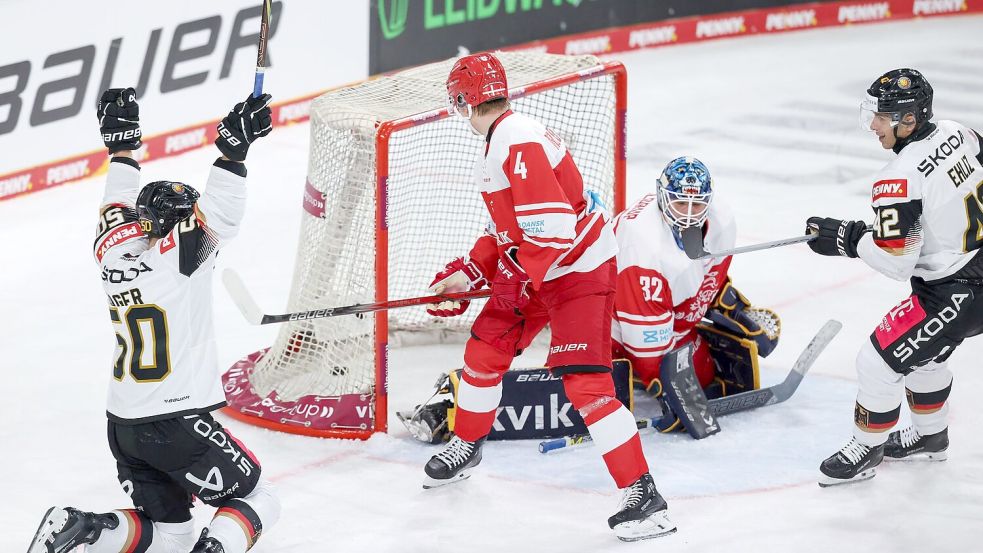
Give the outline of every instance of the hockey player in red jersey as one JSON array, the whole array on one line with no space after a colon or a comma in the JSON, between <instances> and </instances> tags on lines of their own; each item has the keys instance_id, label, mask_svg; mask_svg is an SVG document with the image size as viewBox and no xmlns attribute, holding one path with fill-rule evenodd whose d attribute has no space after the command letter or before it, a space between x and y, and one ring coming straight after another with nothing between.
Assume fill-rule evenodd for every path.
<instances>
[{"instance_id":1,"label":"hockey player in red jersey","mask_svg":"<svg viewBox=\"0 0 983 553\"><path fill-rule=\"evenodd\" d=\"M269 94L239 102L219 125L216 145L223 156L214 161L203 195L187 184L159 180L140 187L140 165L131 153L142 145L135 90L129 88L105 90L98 105L99 127L110 156L94 254L100 267L117 346L107 401L109 447L117 463L118 480L135 507L102 513L84 512L71 507L52 507L46 512L27 553L66 553L80 546L88 553L243 553L279 519L280 503L273 486L262 477L262 468L255 456L210 415L225 404L212 329L212 274L217 250L236 235L246 207L246 168L244 162L250 144L272 131ZM194 496L219 510L197 541L191 510Z\"/></svg>"},{"instance_id":2,"label":"hockey player in red jersey","mask_svg":"<svg viewBox=\"0 0 983 553\"><path fill-rule=\"evenodd\" d=\"M635 377L654 395L661 398L660 368L663 359L670 351L694 344L693 368L700 384L710 398L757 387L757 355L767 356L777 344L781 323L772 310L751 307L748 301L733 285L728 275L731 257L692 259L684 252L682 233L695 231L707 251L720 251L734 248L736 234L735 220L726 205L713 200L713 186L710 171L699 159L681 156L669 162L658 179L655 191L647 194L615 219L615 231L618 243L618 281L612 330L615 357L630 359ZM664 402L660 427L664 432L680 428L680 420ZM713 323L703 324L707 317Z\"/></svg>"},{"instance_id":3,"label":"hockey player in red jersey","mask_svg":"<svg viewBox=\"0 0 983 553\"><path fill-rule=\"evenodd\" d=\"M983 139L977 131L951 120L932 121L933 88L920 72L905 68L889 71L870 84L861 106L861 127L874 132L882 146L898 155L872 179L873 232L868 234L866 222L817 217L808 218L807 231L819 235L808 244L819 255L858 257L872 268L895 280L910 280L912 293L889 311L862 346L856 360L859 388L854 411L853 439L819 466L821 487L870 479L883 458L945 460L948 446L947 415L952 378L947 359L965 338L983 333L983 211L979 187L983 173ZM910 407L912 426L888 433L899 421L903 393Z\"/></svg>"},{"instance_id":4,"label":"hockey player in red jersey","mask_svg":"<svg viewBox=\"0 0 983 553\"><path fill-rule=\"evenodd\" d=\"M492 221L466 257L455 259L436 275L431 288L434 293L472 290L489 284L493 294L475 321L464 354L464 368L458 391L454 438L425 465L427 488L464 480L480 461L482 445L492 426L501 397L501 379L515 356L549 323L553 336L547 364L562 379L567 396L582 416L617 486L625 490L620 510L607 521L619 538L630 541L660 536L676 530L667 517L667 506L650 477L633 416L616 398L611 374L611 316L614 302L616 242L605 213L589 209L580 172L561 138L538 122L510 109L505 69L493 54L484 53L462 57L454 64L446 83L451 112L464 118L473 132L486 138L485 150L477 161L475 177ZM427 309L434 316L453 316L463 313L468 303L445 302Z\"/></svg>"}]
</instances>

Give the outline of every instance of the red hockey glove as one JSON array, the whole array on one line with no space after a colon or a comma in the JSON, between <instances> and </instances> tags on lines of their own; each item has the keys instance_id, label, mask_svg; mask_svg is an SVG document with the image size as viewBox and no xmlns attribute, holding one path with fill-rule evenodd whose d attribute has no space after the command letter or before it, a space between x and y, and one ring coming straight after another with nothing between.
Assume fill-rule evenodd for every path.
<instances>
[{"instance_id":1,"label":"red hockey glove","mask_svg":"<svg viewBox=\"0 0 983 553\"><path fill-rule=\"evenodd\" d=\"M430 285L429 291L434 294L474 291L487 285L487 281L478 266L469 259L458 257L446 265L444 269L437 273ZM426 309L428 314L438 317L451 317L463 314L471 302L463 299L462 301L445 301L438 304L429 304Z\"/></svg>"},{"instance_id":2,"label":"red hockey glove","mask_svg":"<svg viewBox=\"0 0 983 553\"><path fill-rule=\"evenodd\" d=\"M518 262L517 257L518 247L512 246L498 260L497 272L492 283L492 296L490 301L495 302L501 307L520 311L529 303L530 299L527 289L531 282L530 278Z\"/></svg>"}]
</instances>

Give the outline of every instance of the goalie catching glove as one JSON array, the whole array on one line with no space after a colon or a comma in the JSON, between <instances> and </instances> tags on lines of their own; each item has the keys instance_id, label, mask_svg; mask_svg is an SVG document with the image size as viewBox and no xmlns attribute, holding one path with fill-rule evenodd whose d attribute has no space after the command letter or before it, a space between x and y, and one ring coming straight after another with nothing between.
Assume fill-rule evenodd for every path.
<instances>
[{"instance_id":1,"label":"goalie catching glove","mask_svg":"<svg viewBox=\"0 0 983 553\"><path fill-rule=\"evenodd\" d=\"M757 353L762 357L767 357L777 346L781 330L781 320L775 312L767 308L751 307L749 300L735 288L729 278L708 311L706 316L716 325L735 334L755 341L757 345Z\"/></svg>"},{"instance_id":2,"label":"goalie catching glove","mask_svg":"<svg viewBox=\"0 0 983 553\"><path fill-rule=\"evenodd\" d=\"M468 292L481 289L488 283L477 264L464 257L458 257L447 264L444 269L436 274L428 290L432 293L437 295L445 293ZM466 300L446 301L436 304L429 304L426 309L428 314L438 317L451 317L463 314L471 303Z\"/></svg>"}]
</instances>

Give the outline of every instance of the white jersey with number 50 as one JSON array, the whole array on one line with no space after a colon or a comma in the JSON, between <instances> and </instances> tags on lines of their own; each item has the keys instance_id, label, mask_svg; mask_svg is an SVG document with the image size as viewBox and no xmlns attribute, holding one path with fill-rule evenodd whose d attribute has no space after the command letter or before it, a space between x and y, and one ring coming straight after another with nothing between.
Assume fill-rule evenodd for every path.
<instances>
[{"instance_id":1,"label":"white jersey with number 50","mask_svg":"<svg viewBox=\"0 0 983 553\"><path fill-rule=\"evenodd\" d=\"M875 214L873 233L864 235L858 245L858 254L871 267L894 279L904 280L914 276L931 281L958 274L963 267L973 268L973 276L977 276L976 263L970 264L983 242L983 207L981 193L983 186L983 155L980 148L981 138L977 132L954 121L942 120L924 137L905 146L894 160L878 173L872 188L872 204Z\"/></svg>"},{"instance_id":2,"label":"white jersey with number 50","mask_svg":"<svg viewBox=\"0 0 983 553\"><path fill-rule=\"evenodd\" d=\"M243 166L224 161L216 161L193 215L178 223L171 232L151 248L137 221L135 202L140 186L140 166L132 159L116 157L109 165L94 254L100 267L116 344L107 402L107 414L115 423L132 424L213 410L224 405L225 398L221 384L213 333L212 298L212 273L217 249L235 235L244 212L246 190Z\"/></svg>"}]
</instances>

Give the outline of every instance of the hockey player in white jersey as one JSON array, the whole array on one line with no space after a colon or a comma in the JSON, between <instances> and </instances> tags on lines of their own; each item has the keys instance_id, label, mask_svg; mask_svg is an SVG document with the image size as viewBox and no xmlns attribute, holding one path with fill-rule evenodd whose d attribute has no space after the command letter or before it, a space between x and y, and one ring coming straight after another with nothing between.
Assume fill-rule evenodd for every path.
<instances>
[{"instance_id":1,"label":"hockey player in white jersey","mask_svg":"<svg viewBox=\"0 0 983 553\"><path fill-rule=\"evenodd\" d=\"M733 285L728 275L731 257L692 259L684 252L683 235L695 231L695 240L711 252L734 248L737 228L733 215L724 203L714 201L711 174L706 165L696 158L680 157L669 162L658 179L655 191L646 195L615 219L615 232L619 247L617 256L618 278L612 332L615 358L626 358L631 361L634 375L654 396L662 397L661 364L665 356L675 349L694 344L693 369L700 384L710 398L756 388L758 355L767 356L777 344L781 321L772 310L754 307ZM664 401L661 431L681 429L681 420Z\"/></svg>"},{"instance_id":2,"label":"hockey player in white jersey","mask_svg":"<svg viewBox=\"0 0 983 553\"><path fill-rule=\"evenodd\" d=\"M135 91L130 88L106 90L98 105L99 126L111 157L93 254L100 268L117 346L111 368L107 408L109 446L117 462L118 480L136 508L96 514L69 507L53 507L45 514L27 553L63 553L81 546L89 553L244 553L279 517L280 503L271 485L261 478L261 467L256 457L209 414L225 404L213 338L212 275L217 251L236 235L245 209L246 185L244 160L251 142L271 132L270 96L251 97L235 106L219 125L216 145L223 155L215 161L201 196L191 185L162 180L140 187L140 167L131 153L142 145ZM197 541L190 507L195 496L218 510L212 522Z\"/></svg>"},{"instance_id":3,"label":"hockey player in white jersey","mask_svg":"<svg viewBox=\"0 0 983 553\"><path fill-rule=\"evenodd\" d=\"M889 71L872 83L861 106L861 126L875 133L882 146L898 155L872 179L873 233L866 233L866 222L810 217L806 229L819 235L809 245L818 254L859 258L884 275L897 280L910 280L913 292L885 315L856 358L859 388L855 406L853 440L821 464L821 487L870 479L883 458L945 460L948 446L947 415L952 378L947 359L965 338L983 333L983 257L979 249L983 241L983 206L979 193L983 183L983 156L978 132L950 119L932 122L933 89L923 75L912 68ZM910 407L912 426L887 434L899 421L903 389Z\"/></svg>"}]
</instances>

